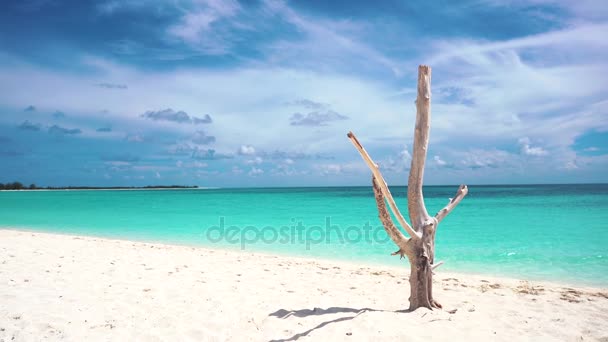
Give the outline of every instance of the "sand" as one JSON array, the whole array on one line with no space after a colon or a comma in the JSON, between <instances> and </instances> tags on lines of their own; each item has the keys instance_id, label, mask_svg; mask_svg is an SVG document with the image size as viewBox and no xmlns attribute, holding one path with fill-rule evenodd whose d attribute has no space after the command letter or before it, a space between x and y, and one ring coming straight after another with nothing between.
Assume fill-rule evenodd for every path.
<instances>
[{"instance_id":1,"label":"sand","mask_svg":"<svg viewBox=\"0 0 608 342\"><path fill-rule=\"evenodd\" d=\"M289 341L296 340L341 341L377 340L412 341L608 341L608 290L511 279L436 272L434 292L445 309L432 311L425 309L407 312L409 289L407 264L402 268L375 266L243 252L50 234L0 229L0 341L68 340L73 341L134 340L157 341L193 340L200 341Z\"/></svg>"}]
</instances>

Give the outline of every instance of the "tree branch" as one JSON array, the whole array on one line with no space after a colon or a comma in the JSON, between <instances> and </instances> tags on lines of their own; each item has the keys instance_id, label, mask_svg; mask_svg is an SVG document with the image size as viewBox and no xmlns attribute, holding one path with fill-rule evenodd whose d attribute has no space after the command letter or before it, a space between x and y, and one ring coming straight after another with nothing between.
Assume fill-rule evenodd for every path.
<instances>
[{"instance_id":1,"label":"tree branch","mask_svg":"<svg viewBox=\"0 0 608 342\"><path fill-rule=\"evenodd\" d=\"M435 219L439 222L445 218L458 204L468 193L468 187L465 185L461 185L458 189L454 198L451 198L448 204L435 215Z\"/></svg>"},{"instance_id":2,"label":"tree branch","mask_svg":"<svg viewBox=\"0 0 608 342\"><path fill-rule=\"evenodd\" d=\"M417 94L416 105L416 119L414 137L412 158L408 181L408 209L411 223L417 230L421 230L422 225L430 218L425 206L422 190L425 163L429 139L431 108L431 68L422 64L418 70Z\"/></svg>"},{"instance_id":3,"label":"tree branch","mask_svg":"<svg viewBox=\"0 0 608 342\"><path fill-rule=\"evenodd\" d=\"M347 135L370 169L377 182L376 182L380 189L382 194L386 199L393 213L399 222L410 236L419 240L422 236L418 233L407 223L397 207L385 181L379 170L377 165L373 161L353 133L349 132Z\"/></svg>"},{"instance_id":4,"label":"tree branch","mask_svg":"<svg viewBox=\"0 0 608 342\"><path fill-rule=\"evenodd\" d=\"M442 265L443 265L444 262L443 261L439 261L438 263L431 265L431 269L434 270Z\"/></svg>"},{"instance_id":5,"label":"tree branch","mask_svg":"<svg viewBox=\"0 0 608 342\"><path fill-rule=\"evenodd\" d=\"M407 249L407 243L409 239L403 235L399 229L395 225L392 220L391 216L386 207L385 199L379 186L375 176L373 176L372 181L373 189L378 209L379 217L386 231L393 241L399 248L399 250L391 255L395 255L400 254L402 259Z\"/></svg>"}]
</instances>

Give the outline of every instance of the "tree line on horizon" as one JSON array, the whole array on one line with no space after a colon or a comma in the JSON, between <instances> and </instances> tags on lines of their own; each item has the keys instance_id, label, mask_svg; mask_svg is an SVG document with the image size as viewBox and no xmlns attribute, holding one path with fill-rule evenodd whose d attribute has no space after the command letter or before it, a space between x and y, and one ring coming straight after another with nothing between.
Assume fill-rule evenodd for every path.
<instances>
[{"instance_id":1,"label":"tree line on horizon","mask_svg":"<svg viewBox=\"0 0 608 342\"><path fill-rule=\"evenodd\" d=\"M11 183L0 183L0 191L3 190L52 190L75 189L75 190L82 189L84 190L89 189L160 189L183 188L199 188L195 185L191 186L177 185L149 185L141 187L129 186L116 186L104 187L82 186L50 187L52 186L43 187L39 187L33 183L28 186L21 183L21 182L16 181Z\"/></svg>"},{"instance_id":2,"label":"tree line on horizon","mask_svg":"<svg viewBox=\"0 0 608 342\"><path fill-rule=\"evenodd\" d=\"M0 183L0 190L14 190L33 189L37 189L36 185L31 183L29 187L25 186L20 182L13 182L11 183L5 183L7 184Z\"/></svg>"}]
</instances>

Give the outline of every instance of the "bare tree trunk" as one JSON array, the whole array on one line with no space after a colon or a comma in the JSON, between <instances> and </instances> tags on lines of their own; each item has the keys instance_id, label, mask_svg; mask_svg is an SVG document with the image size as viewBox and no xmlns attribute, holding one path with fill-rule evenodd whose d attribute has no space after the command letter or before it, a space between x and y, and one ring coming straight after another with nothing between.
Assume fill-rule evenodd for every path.
<instances>
[{"instance_id":1,"label":"bare tree trunk","mask_svg":"<svg viewBox=\"0 0 608 342\"><path fill-rule=\"evenodd\" d=\"M449 203L433 217L429 216L425 206L422 189L424 170L429 138L430 124L431 93L430 89L431 75L431 68L427 66L420 66L418 72L418 80L416 106L417 110L414 138L412 161L408 181L408 209L412 227L407 223L396 206L388 187L376 165L352 132L347 135L372 171L373 176L372 183L380 219L388 234L400 249L392 255L407 256L411 266L410 283L410 311L424 306L430 309L442 307L434 298L432 290L432 282L433 270L441 264L434 261L435 233L439 223L466 195L469 189L464 185L460 186L454 198L450 199ZM396 218L411 238L405 237L392 221L390 214L385 206L387 201Z\"/></svg>"}]
</instances>

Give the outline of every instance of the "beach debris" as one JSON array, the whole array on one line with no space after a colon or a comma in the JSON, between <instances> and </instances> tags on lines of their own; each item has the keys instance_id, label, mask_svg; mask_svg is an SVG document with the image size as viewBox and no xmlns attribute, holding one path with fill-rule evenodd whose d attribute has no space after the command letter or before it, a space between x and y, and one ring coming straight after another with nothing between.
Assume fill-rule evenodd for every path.
<instances>
[{"instance_id":1,"label":"beach debris","mask_svg":"<svg viewBox=\"0 0 608 342\"><path fill-rule=\"evenodd\" d=\"M576 290L568 288L566 290L561 292L560 295L560 299L567 301L571 303L578 303L582 302L581 295L583 295L583 292Z\"/></svg>"},{"instance_id":2,"label":"beach debris","mask_svg":"<svg viewBox=\"0 0 608 342\"><path fill-rule=\"evenodd\" d=\"M515 292L521 294L539 295L545 291L545 289L541 286L533 286L529 284L530 283L526 281L522 281L519 283L521 284L516 287Z\"/></svg>"}]
</instances>

